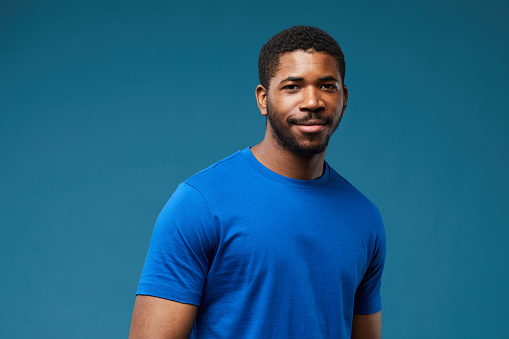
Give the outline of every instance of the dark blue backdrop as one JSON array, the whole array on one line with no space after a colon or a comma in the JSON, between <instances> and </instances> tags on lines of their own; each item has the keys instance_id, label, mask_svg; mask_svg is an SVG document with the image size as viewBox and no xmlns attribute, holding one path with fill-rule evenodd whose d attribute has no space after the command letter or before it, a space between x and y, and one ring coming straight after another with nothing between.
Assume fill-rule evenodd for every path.
<instances>
[{"instance_id":1,"label":"dark blue backdrop","mask_svg":"<svg viewBox=\"0 0 509 339\"><path fill-rule=\"evenodd\" d=\"M257 81L256 57L262 44L275 33L294 24L311 24L325 29L339 41L346 55L350 98L346 116L328 148L327 160L380 207L386 225L388 252L382 290L384 309L384 338L509 338L508 206L509 174L508 96L509 92L509 7L505 1L360 1L224 2L202 1L172 3L165 1L5 1L0 2L0 338L127 338L135 292L156 217L178 183L213 162L237 150L257 143L263 136L264 122L255 105L254 92Z\"/></svg>"}]
</instances>

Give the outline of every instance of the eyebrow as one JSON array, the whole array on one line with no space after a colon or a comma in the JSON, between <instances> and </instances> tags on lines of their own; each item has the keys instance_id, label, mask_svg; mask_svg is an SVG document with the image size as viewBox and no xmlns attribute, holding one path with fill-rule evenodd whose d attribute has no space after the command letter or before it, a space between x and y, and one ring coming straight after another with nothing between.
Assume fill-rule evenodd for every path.
<instances>
[{"instance_id":1,"label":"eyebrow","mask_svg":"<svg viewBox=\"0 0 509 339\"><path fill-rule=\"evenodd\" d=\"M288 77L284 79L279 83L281 83L289 81L296 82L296 81L300 81L305 80L301 77Z\"/></svg>"},{"instance_id":2,"label":"eyebrow","mask_svg":"<svg viewBox=\"0 0 509 339\"><path fill-rule=\"evenodd\" d=\"M325 77L321 77L320 80L323 81L334 81L339 82L338 79L334 78L336 77L331 76L327 76Z\"/></svg>"},{"instance_id":3,"label":"eyebrow","mask_svg":"<svg viewBox=\"0 0 509 339\"><path fill-rule=\"evenodd\" d=\"M291 77L291 76L282 80L280 83L287 82L295 82L302 81L305 79L301 77ZM340 82L335 77L331 76L327 76L319 78L320 81L331 81Z\"/></svg>"}]
</instances>

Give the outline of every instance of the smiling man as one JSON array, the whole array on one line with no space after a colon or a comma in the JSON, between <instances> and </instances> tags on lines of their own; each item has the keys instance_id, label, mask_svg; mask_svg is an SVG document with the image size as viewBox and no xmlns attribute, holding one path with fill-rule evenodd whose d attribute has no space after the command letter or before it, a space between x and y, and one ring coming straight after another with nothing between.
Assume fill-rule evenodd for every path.
<instances>
[{"instance_id":1,"label":"smiling man","mask_svg":"<svg viewBox=\"0 0 509 339\"><path fill-rule=\"evenodd\" d=\"M348 91L344 85L345 67L344 56L337 42L325 32L315 27L296 26L276 34L262 48L259 58L260 85L256 87L256 98L261 114L267 117L265 137L258 145L240 151L189 178L177 188L157 220L137 293L129 338L312 338L339 338L372 339L381 337L381 314L380 283L385 257L385 236L380 214L375 206L324 161L329 139L340 123L347 105Z\"/></svg>"}]
</instances>

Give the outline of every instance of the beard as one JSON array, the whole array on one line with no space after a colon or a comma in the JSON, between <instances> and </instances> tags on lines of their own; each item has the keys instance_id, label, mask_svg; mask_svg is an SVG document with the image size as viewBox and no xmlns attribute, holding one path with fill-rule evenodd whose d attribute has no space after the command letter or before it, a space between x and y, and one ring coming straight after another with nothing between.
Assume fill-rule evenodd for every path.
<instances>
[{"instance_id":1,"label":"beard","mask_svg":"<svg viewBox=\"0 0 509 339\"><path fill-rule=\"evenodd\" d=\"M310 157L321 153L325 151L328 145L329 140L334 131L336 130L340 122L341 118L335 123L333 127L322 142L318 144L304 145L300 144L294 134L291 133L290 129L291 125L301 123L313 119L320 120L327 125L334 123L332 118L322 116L320 113L308 112L304 118L298 120L294 119L288 119L288 124L282 121L277 120L271 108L267 102L267 120L271 127L273 137L275 138L279 146L280 146L285 150L289 151L296 155L307 157ZM305 135L310 142L317 136L310 133Z\"/></svg>"}]
</instances>

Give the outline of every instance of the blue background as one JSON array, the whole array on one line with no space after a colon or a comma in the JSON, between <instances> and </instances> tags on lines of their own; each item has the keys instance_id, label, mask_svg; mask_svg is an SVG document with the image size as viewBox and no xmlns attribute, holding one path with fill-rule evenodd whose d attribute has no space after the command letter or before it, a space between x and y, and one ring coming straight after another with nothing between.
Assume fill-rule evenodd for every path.
<instances>
[{"instance_id":1,"label":"blue background","mask_svg":"<svg viewBox=\"0 0 509 339\"><path fill-rule=\"evenodd\" d=\"M127 338L134 297L155 219L177 184L201 169L239 149L258 143L264 135L264 119L257 109L254 96L257 79L257 55L263 43L280 30L296 24L318 25L337 39L345 52L350 99L346 115L327 151L327 161L380 207L386 226L388 253L382 289L384 338L509 338L509 245L509 176L509 102L509 7L506 1L361 1L223 2L201 1L171 3L166 1L1 1L0 6L0 270L0 338Z\"/></svg>"}]
</instances>

